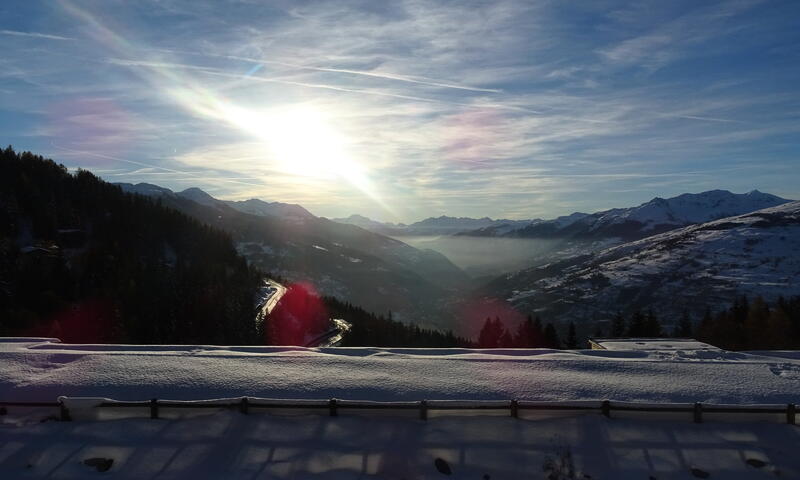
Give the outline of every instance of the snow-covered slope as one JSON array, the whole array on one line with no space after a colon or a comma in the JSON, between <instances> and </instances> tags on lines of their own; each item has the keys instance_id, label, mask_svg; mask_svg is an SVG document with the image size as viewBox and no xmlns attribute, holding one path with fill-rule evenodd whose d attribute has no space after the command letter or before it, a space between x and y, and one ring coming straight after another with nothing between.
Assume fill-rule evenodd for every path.
<instances>
[{"instance_id":1,"label":"snow-covered slope","mask_svg":"<svg viewBox=\"0 0 800 480\"><path fill-rule=\"evenodd\" d=\"M502 236L524 238L566 239L583 241L616 238L621 241L638 239L684 226L706 222L731 216L739 215L787 203L789 200L755 190L744 194L735 194L725 190L712 190L697 194L684 194L667 199L655 198L638 206L629 208L619 208L588 214L578 212L552 220L532 222L516 229L495 230L491 227L464 233L465 235L482 236Z\"/></svg>"},{"instance_id":2,"label":"snow-covered slope","mask_svg":"<svg viewBox=\"0 0 800 480\"><path fill-rule=\"evenodd\" d=\"M742 215L682 228L603 250L598 253L550 265L524 270L498 280L493 286L498 294L506 295L511 303L522 309L536 308L546 310L555 319L586 320L596 318L607 318L619 309L651 308L665 315L678 315L685 307L695 312L707 306L713 309L729 305L736 294L759 295L767 299L800 294L800 200Z\"/></svg>"},{"instance_id":3,"label":"snow-covered slope","mask_svg":"<svg viewBox=\"0 0 800 480\"><path fill-rule=\"evenodd\" d=\"M736 194L723 190L713 190L697 194L685 194L668 199L657 198L636 207L623 209L614 209L587 217L580 221L587 226L589 231L596 231L631 222L641 225L641 232L650 232L662 229L706 222L718 219L747 213L779 205L790 201L773 195L754 190L745 194Z\"/></svg>"},{"instance_id":4,"label":"snow-covered slope","mask_svg":"<svg viewBox=\"0 0 800 480\"><path fill-rule=\"evenodd\" d=\"M262 347L95 345L73 345L54 343L45 339L0 339L0 398L21 401L53 401L57 395L107 397L123 400L158 398L181 399L220 398L246 395L273 398L330 398L385 401L432 399L509 400L610 400L658 402L779 403L797 402L800 383L800 361L716 350L606 351L599 350L563 351L540 349L525 350L413 349Z\"/></svg>"}]
</instances>

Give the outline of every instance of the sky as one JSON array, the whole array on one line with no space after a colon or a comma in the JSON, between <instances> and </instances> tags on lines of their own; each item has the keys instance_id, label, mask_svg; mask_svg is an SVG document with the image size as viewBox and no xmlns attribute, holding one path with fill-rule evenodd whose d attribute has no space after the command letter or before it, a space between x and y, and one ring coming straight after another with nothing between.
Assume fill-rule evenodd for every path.
<instances>
[{"instance_id":1,"label":"sky","mask_svg":"<svg viewBox=\"0 0 800 480\"><path fill-rule=\"evenodd\" d=\"M720 188L742 193L754 189L800 199L800 1L670 1L365 1L35 0L3 0L0 11L0 142L49 157L71 168L87 168L110 182L154 183L177 190L197 186L223 200L252 198L301 204L317 215L339 217L357 213L380 220L408 222L439 215L525 219L635 205L653 198Z\"/></svg>"}]
</instances>

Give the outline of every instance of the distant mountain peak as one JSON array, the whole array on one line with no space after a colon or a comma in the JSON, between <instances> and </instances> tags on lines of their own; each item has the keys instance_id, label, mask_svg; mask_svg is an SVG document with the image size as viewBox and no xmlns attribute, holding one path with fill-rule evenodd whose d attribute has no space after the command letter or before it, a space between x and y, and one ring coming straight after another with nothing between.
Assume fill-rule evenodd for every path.
<instances>
[{"instance_id":1,"label":"distant mountain peak","mask_svg":"<svg viewBox=\"0 0 800 480\"><path fill-rule=\"evenodd\" d=\"M196 187L191 187L177 193L179 196L196 202L203 205L210 206L216 205L220 203L220 201L201 189Z\"/></svg>"},{"instance_id":2,"label":"distant mountain peak","mask_svg":"<svg viewBox=\"0 0 800 480\"><path fill-rule=\"evenodd\" d=\"M114 183L118 186L125 192L148 196L176 195L171 189L148 183L142 182L137 184L127 183Z\"/></svg>"},{"instance_id":3,"label":"distant mountain peak","mask_svg":"<svg viewBox=\"0 0 800 480\"><path fill-rule=\"evenodd\" d=\"M268 216L284 218L290 218L299 220L306 218L314 218L315 216L303 207L299 205L277 202L267 202L260 199L253 198L242 201L226 201L225 203L231 207L241 212L259 216Z\"/></svg>"},{"instance_id":4,"label":"distant mountain peak","mask_svg":"<svg viewBox=\"0 0 800 480\"><path fill-rule=\"evenodd\" d=\"M547 221L533 222L510 229L479 228L465 234L472 236L501 236L531 238L568 238L584 240L605 238L619 241L640 238L685 226L748 213L790 202L789 200L756 190L741 194L733 193L727 190L717 189L696 193L686 193L669 198L655 197L637 206L625 208L614 208L589 214L578 212Z\"/></svg>"}]
</instances>

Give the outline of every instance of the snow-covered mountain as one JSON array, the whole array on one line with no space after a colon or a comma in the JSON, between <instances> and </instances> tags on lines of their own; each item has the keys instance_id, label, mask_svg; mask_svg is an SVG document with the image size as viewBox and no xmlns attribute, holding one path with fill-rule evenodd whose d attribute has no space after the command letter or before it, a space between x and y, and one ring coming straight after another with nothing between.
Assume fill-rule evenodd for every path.
<instances>
[{"instance_id":1,"label":"snow-covered mountain","mask_svg":"<svg viewBox=\"0 0 800 480\"><path fill-rule=\"evenodd\" d=\"M390 230L406 228L408 226L401 223L397 224L389 222L380 222L358 214L353 214L346 218L335 218L331 220L335 222L357 226L374 232L381 233Z\"/></svg>"},{"instance_id":2,"label":"snow-covered mountain","mask_svg":"<svg viewBox=\"0 0 800 480\"><path fill-rule=\"evenodd\" d=\"M332 219L336 222L355 225L381 234L396 236L429 236L458 234L488 228L505 228L509 230L518 229L531 223L533 220L516 220L483 218L455 217L444 216L427 218L423 220L409 224L399 224L379 222L360 215L351 215L351 217Z\"/></svg>"},{"instance_id":3,"label":"snow-covered mountain","mask_svg":"<svg viewBox=\"0 0 800 480\"><path fill-rule=\"evenodd\" d=\"M519 238L548 237L548 235L553 235L579 220L590 215L588 213L575 212L569 215L561 216L551 220L536 219L524 221L512 221L497 225L493 225L474 230L466 231L457 233L457 235L463 236L482 237L502 237Z\"/></svg>"},{"instance_id":4,"label":"snow-covered mountain","mask_svg":"<svg viewBox=\"0 0 800 480\"><path fill-rule=\"evenodd\" d=\"M491 284L492 291L523 311L540 310L554 320L594 321L606 319L618 310L629 312L638 308L651 308L665 316L678 316L685 308L697 316L707 307L713 310L729 305L736 295L762 296L767 299L800 294L800 200L745 214L681 228L603 250L599 252L525 270L500 278ZM692 197L683 197L676 205L685 205L685 218L701 219L703 214L695 209ZM757 193L749 195L759 202L771 202L775 199ZM720 203L719 212L738 206Z\"/></svg>"},{"instance_id":5,"label":"snow-covered mountain","mask_svg":"<svg viewBox=\"0 0 800 480\"><path fill-rule=\"evenodd\" d=\"M667 199L657 197L636 207L611 209L591 214L577 213L552 220L532 222L521 228L510 230L495 230L490 227L462 234L477 236L501 236L519 238L552 238L588 241L617 238L621 241L638 239L684 226L706 222L731 216L739 215L783 204L790 201L776 196L755 190L744 194L737 194L724 190L713 190L695 194L684 194Z\"/></svg>"}]
</instances>

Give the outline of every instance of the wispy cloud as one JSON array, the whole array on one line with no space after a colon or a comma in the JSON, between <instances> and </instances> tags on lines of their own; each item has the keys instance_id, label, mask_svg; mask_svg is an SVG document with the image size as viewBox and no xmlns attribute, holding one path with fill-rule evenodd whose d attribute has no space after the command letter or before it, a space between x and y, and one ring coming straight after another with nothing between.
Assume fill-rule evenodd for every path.
<instances>
[{"instance_id":1,"label":"wispy cloud","mask_svg":"<svg viewBox=\"0 0 800 480\"><path fill-rule=\"evenodd\" d=\"M36 31L77 33L73 42L19 42L0 62L0 108L20 113L20 121L0 123L11 141L39 147L75 163L93 157L116 180L156 180L168 187L201 186L224 198L256 197L301 203L316 213L331 216L382 211L382 204L342 179L287 170L267 146L277 130L310 145L320 142L312 128L288 133L269 116L296 107L316 112L325 120L325 131L343 140L349 160L360 167L383 203L394 208L383 217L407 222L429 214L484 215L507 217L550 216L611 205L623 205L701 188L758 189L799 193L796 168L800 70L793 47L799 40L790 1L761 7L756 1L613 2L595 5L505 0L472 3L407 0L396 2L271 2L267 6L241 2L221 9L216 2L173 0L149 3L146 10L115 2L101 2L90 10L73 1L40 5ZM38 35L0 20L4 35Z\"/></svg>"},{"instance_id":2,"label":"wispy cloud","mask_svg":"<svg viewBox=\"0 0 800 480\"><path fill-rule=\"evenodd\" d=\"M36 32L27 32L11 30L0 30L0 35L18 36L44 39L53 40L66 41L70 41L75 40L74 38L51 34Z\"/></svg>"},{"instance_id":3,"label":"wispy cloud","mask_svg":"<svg viewBox=\"0 0 800 480\"><path fill-rule=\"evenodd\" d=\"M430 86L477 92L500 93L500 89L484 88L459 84L430 78L409 76L400 74L376 71L358 70L338 68L314 66L283 62L265 59L260 59L229 55L223 55L207 53L170 50L162 50L166 52L189 55L222 58L247 62L255 64L256 67L266 65L276 65L298 70L306 70L320 72L349 74L350 75L358 75L380 79L384 79ZM255 72L247 72L251 74Z\"/></svg>"}]
</instances>

